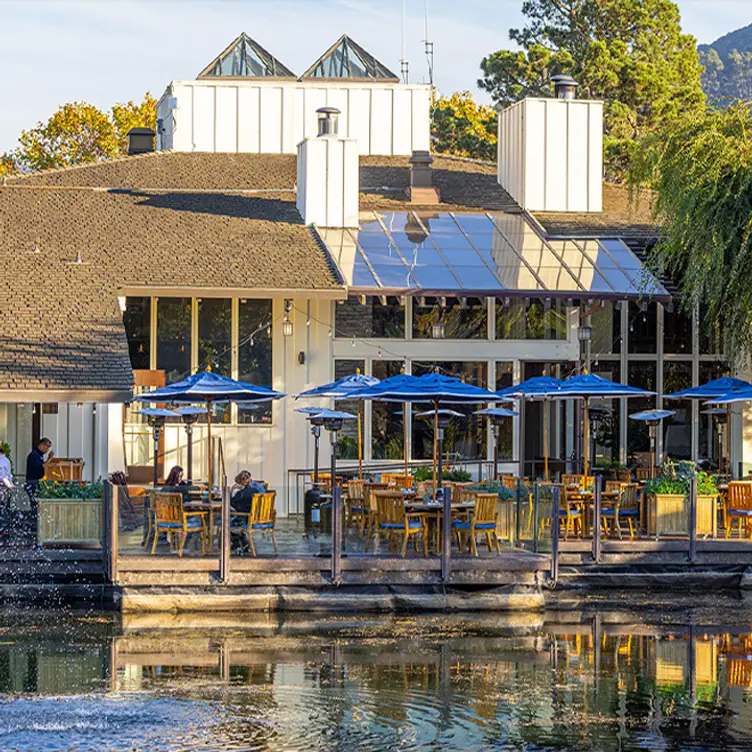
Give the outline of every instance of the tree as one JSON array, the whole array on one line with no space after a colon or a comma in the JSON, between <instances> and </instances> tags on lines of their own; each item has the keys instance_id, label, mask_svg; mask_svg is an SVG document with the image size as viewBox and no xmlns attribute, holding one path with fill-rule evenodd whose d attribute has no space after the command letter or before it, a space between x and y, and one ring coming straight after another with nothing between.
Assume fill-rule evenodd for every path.
<instances>
[{"instance_id":1,"label":"tree","mask_svg":"<svg viewBox=\"0 0 752 752\"><path fill-rule=\"evenodd\" d=\"M21 133L18 148L0 157L0 173L25 172L92 162L124 155L127 150L127 131L136 126L156 127L156 100L147 92L142 102L138 104L131 102L114 104L110 114L106 114L91 104L84 102L74 102L63 105L44 123L40 122L35 127Z\"/></svg>"},{"instance_id":2,"label":"tree","mask_svg":"<svg viewBox=\"0 0 752 752\"><path fill-rule=\"evenodd\" d=\"M476 103L468 91L454 93L450 97L437 99L431 110L431 132L434 151L460 156L491 160L496 160L497 126L497 115L492 107Z\"/></svg>"},{"instance_id":3,"label":"tree","mask_svg":"<svg viewBox=\"0 0 752 752\"><path fill-rule=\"evenodd\" d=\"M525 96L550 96L550 77L557 73L569 73L579 82L579 96L604 100L605 158L609 177L621 178L629 162L636 142L647 134L654 132L684 113L702 109L705 99L700 82L701 71L694 37L681 33L679 8L670 0L524 0L522 9L529 22L523 29L511 29L509 37L523 49L516 52L499 50L481 61L483 76L478 82L481 88L491 93L496 104L505 107Z\"/></svg>"},{"instance_id":4,"label":"tree","mask_svg":"<svg viewBox=\"0 0 752 752\"><path fill-rule=\"evenodd\" d=\"M752 115L747 102L722 110L707 110L678 119L663 130L645 139L636 151L628 177L633 193L648 184L655 191L654 211L662 226L661 238L651 254L650 261L657 271L667 273L679 286L681 294L680 304L688 313L701 307L705 322L723 322L723 335L727 352L740 354L752 352Z\"/></svg>"}]
</instances>

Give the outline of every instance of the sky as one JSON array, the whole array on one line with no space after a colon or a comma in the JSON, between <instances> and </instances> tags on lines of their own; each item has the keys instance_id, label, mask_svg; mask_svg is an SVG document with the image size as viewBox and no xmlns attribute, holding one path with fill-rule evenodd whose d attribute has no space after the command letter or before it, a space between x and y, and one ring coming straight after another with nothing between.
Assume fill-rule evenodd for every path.
<instances>
[{"instance_id":1,"label":"sky","mask_svg":"<svg viewBox=\"0 0 752 752\"><path fill-rule=\"evenodd\" d=\"M87 101L107 111L115 101L140 100L147 90L159 97L171 80L192 79L243 30L299 75L345 32L398 74L401 56L403 0L131 0L0 0L0 29L4 30L0 50L0 153L15 147L19 132L49 117L59 105L72 101ZM442 93L468 89L483 101L488 98L478 91L479 63L484 55L501 48L512 49L507 30L523 23L520 0L429 0L428 37L435 45L435 82ZM685 30L695 35L699 42L709 42L752 21L752 0L678 0ZM417 82L427 79L424 51L426 0L407 0L406 57L410 65L410 81Z\"/></svg>"}]
</instances>

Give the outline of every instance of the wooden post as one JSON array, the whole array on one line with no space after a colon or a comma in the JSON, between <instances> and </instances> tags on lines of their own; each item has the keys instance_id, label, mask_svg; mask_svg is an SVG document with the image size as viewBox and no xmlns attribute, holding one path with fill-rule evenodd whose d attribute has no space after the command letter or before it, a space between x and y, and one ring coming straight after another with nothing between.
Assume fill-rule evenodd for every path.
<instances>
[{"instance_id":1,"label":"wooden post","mask_svg":"<svg viewBox=\"0 0 752 752\"><path fill-rule=\"evenodd\" d=\"M119 489L108 480L103 484L102 515L102 549L103 561L106 577L111 583L116 584L118 579L119 517Z\"/></svg>"},{"instance_id":2,"label":"wooden post","mask_svg":"<svg viewBox=\"0 0 752 752\"><path fill-rule=\"evenodd\" d=\"M331 577L332 583L337 585L341 583L341 560L342 538L342 519L341 488L334 483L332 489L332 524Z\"/></svg>"},{"instance_id":3,"label":"wooden post","mask_svg":"<svg viewBox=\"0 0 752 752\"><path fill-rule=\"evenodd\" d=\"M452 486L441 487L443 503L442 526L441 570L442 580L445 584L449 581L451 573L451 494Z\"/></svg>"},{"instance_id":4,"label":"wooden post","mask_svg":"<svg viewBox=\"0 0 752 752\"><path fill-rule=\"evenodd\" d=\"M693 563L697 560L696 549L697 508L697 482L696 478L692 478L690 482L689 497L689 537L688 558L689 562Z\"/></svg>"},{"instance_id":5,"label":"wooden post","mask_svg":"<svg viewBox=\"0 0 752 752\"><path fill-rule=\"evenodd\" d=\"M516 506L515 529L515 540L513 546L520 547L521 529L521 514L522 492L522 487L524 482L522 477L518 478L516 497Z\"/></svg>"},{"instance_id":6,"label":"wooden post","mask_svg":"<svg viewBox=\"0 0 752 752\"><path fill-rule=\"evenodd\" d=\"M229 584L230 574L231 550L230 517L230 495L226 477L223 478L222 497L222 510L221 529L220 552L220 580L225 584Z\"/></svg>"},{"instance_id":7,"label":"wooden post","mask_svg":"<svg viewBox=\"0 0 752 752\"><path fill-rule=\"evenodd\" d=\"M593 531L592 558L595 563L599 563L601 558L601 540L600 527L602 519L602 476L598 475L594 480L593 526ZM615 517L615 524L618 524L618 518Z\"/></svg>"},{"instance_id":8,"label":"wooden post","mask_svg":"<svg viewBox=\"0 0 752 752\"><path fill-rule=\"evenodd\" d=\"M106 579L110 580L110 556L109 552L110 538L110 519L111 507L110 500L112 492L110 481L105 481L103 485L103 493L101 519L101 546L102 564Z\"/></svg>"},{"instance_id":9,"label":"wooden post","mask_svg":"<svg viewBox=\"0 0 752 752\"><path fill-rule=\"evenodd\" d=\"M559 547L559 513L561 498L561 489L556 485L552 490L553 500L552 504L551 525L552 542L551 561L551 577L554 587L557 584L559 559L558 555Z\"/></svg>"},{"instance_id":10,"label":"wooden post","mask_svg":"<svg viewBox=\"0 0 752 752\"><path fill-rule=\"evenodd\" d=\"M534 497L534 507L533 511L534 523L533 521L534 527L533 536L534 534L533 551L538 554L539 546L539 515L540 493L540 485L537 481L535 484Z\"/></svg>"}]
</instances>

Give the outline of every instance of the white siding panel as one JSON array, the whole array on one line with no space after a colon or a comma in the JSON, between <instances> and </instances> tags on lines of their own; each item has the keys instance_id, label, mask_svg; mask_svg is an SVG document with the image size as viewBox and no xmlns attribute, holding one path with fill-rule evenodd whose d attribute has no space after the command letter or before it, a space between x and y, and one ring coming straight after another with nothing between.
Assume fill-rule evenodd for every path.
<instances>
[{"instance_id":1,"label":"white siding panel","mask_svg":"<svg viewBox=\"0 0 752 752\"><path fill-rule=\"evenodd\" d=\"M543 145L545 152L546 167L545 176L545 202L543 206L531 204L530 209L544 209L548 207L566 207L567 175L567 150L564 146L567 132L567 103L559 100L548 100L544 103L546 110L545 118L546 126L545 141ZM535 150L528 148L528 154Z\"/></svg>"},{"instance_id":2,"label":"white siding panel","mask_svg":"<svg viewBox=\"0 0 752 752\"><path fill-rule=\"evenodd\" d=\"M331 88L327 90L327 97L326 106L335 107L340 110L339 123L339 130L338 134L340 138L348 138L348 103L347 90L342 88Z\"/></svg>"},{"instance_id":3,"label":"white siding panel","mask_svg":"<svg viewBox=\"0 0 752 752\"><path fill-rule=\"evenodd\" d=\"M239 87L238 94L238 120L239 124L238 141L238 151L245 153L258 153L260 148L260 90L256 87Z\"/></svg>"},{"instance_id":4,"label":"white siding panel","mask_svg":"<svg viewBox=\"0 0 752 752\"><path fill-rule=\"evenodd\" d=\"M410 90L398 89L393 89L392 146L392 154L410 154L412 151L412 98Z\"/></svg>"},{"instance_id":5,"label":"white siding panel","mask_svg":"<svg viewBox=\"0 0 752 752\"><path fill-rule=\"evenodd\" d=\"M589 175L588 164L589 155L588 132L588 111L589 107L587 103L572 102L568 108L567 139L567 200L566 211L589 211L588 204L588 179Z\"/></svg>"},{"instance_id":6,"label":"white siding panel","mask_svg":"<svg viewBox=\"0 0 752 752\"><path fill-rule=\"evenodd\" d=\"M222 86L216 88L216 119L215 124L216 130L215 151L220 152L237 152L237 87Z\"/></svg>"},{"instance_id":7,"label":"white siding panel","mask_svg":"<svg viewBox=\"0 0 752 752\"><path fill-rule=\"evenodd\" d=\"M414 150L430 150L430 94L428 88L412 89L412 108L411 123L412 133L410 149L406 153L410 153ZM395 154L402 153L395 150Z\"/></svg>"},{"instance_id":8,"label":"white siding panel","mask_svg":"<svg viewBox=\"0 0 752 752\"><path fill-rule=\"evenodd\" d=\"M524 139L519 145L521 166L520 182L524 185L523 192L524 206L533 209L543 209L549 188L550 176L547 171L548 145L549 132L547 126L547 102L531 101L525 102L524 108L520 108L519 117L521 122L525 124ZM560 131L554 138L562 136Z\"/></svg>"},{"instance_id":9,"label":"white siding panel","mask_svg":"<svg viewBox=\"0 0 752 752\"><path fill-rule=\"evenodd\" d=\"M392 92L387 89L372 89L371 94L371 113L370 154L377 155L390 155L392 151Z\"/></svg>"},{"instance_id":10,"label":"white siding panel","mask_svg":"<svg viewBox=\"0 0 752 752\"><path fill-rule=\"evenodd\" d=\"M214 87L194 86L193 91L193 150L201 152L211 152L215 151L214 132L215 110L215 94Z\"/></svg>"},{"instance_id":11,"label":"white siding panel","mask_svg":"<svg viewBox=\"0 0 752 752\"><path fill-rule=\"evenodd\" d=\"M294 89L287 87L281 88L282 96L282 149L283 153L290 154L296 153L295 124Z\"/></svg>"},{"instance_id":12,"label":"white siding panel","mask_svg":"<svg viewBox=\"0 0 752 752\"><path fill-rule=\"evenodd\" d=\"M370 92L365 89L348 89L348 137L358 140L359 154L370 154Z\"/></svg>"},{"instance_id":13,"label":"white siding panel","mask_svg":"<svg viewBox=\"0 0 752 752\"><path fill-rule=\"evenodd\" d=\"M343 183L344 165L344 142L333 139L321 139L326 144L326 165L324 169L326 201L325 227L342 227L344 213L343 209L344 199Z\"/></svg>"},{"instance_id":14,"label":"white siding panel","mask_svg":"<svg viewBox=\"0 0 752 752\"><path fill-rule=\"evenodd\" d=\"M281 153L282 149L282 92L280 87L262 87L260 99L260 152L265 153Z\"/></svg>"},{"instance_id":15,"label":"white siding panel","mask_svg":"<svg viewBox=\"0 0 752 752\"><path fill-rule=\"evenodd\" d=\"M588 137L589 141L588 170L588 211L595 212L602 212L603 145L603 112L602 103L594 102L589 105Z\"/></svg>"},{"instance_id":16,"label":"white siding panel","mask_svg":"<svg viewBox=\"0 0 752 752\"><path fill-rule=\"evenodd\" d=\"M299 87L294 90L293 101L294 113L293 136L296 147L298 143L304 139L304 122L305 100L305 90Z\"/></svg>"},{"instance_id":17,"label":"white siding panel","mask_svg":"<svg viewBox=\"0 0 752 752\"><path fill-rule=\"evenodd\" d=\"M176 86L174 90L174 95L177 100L177 108L173 113L173 148L179 151L193 151L193 87L185 86Z\"/></svg>"},{"instance_id":18,"label":"white siding panel","mask_svg":"<svg viewBox=\"0 0 752 752\"><path fill-rule=\"evenodd\" d=\"M306 89L305 92L303 117L304 123L304 138L315 138L318 134L318 118L316 111L320 108L326 106L327 91L323 88Z\"/></svg>"}]
</instances>

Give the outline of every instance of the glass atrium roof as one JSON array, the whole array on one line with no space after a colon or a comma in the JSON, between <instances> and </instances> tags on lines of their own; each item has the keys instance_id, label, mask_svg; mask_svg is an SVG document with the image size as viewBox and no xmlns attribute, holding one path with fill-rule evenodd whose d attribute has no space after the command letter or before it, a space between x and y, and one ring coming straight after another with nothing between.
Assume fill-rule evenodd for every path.
<instances>
[{"instance_id":1,"label":"glass atrium roof","mask_svg":"<svg viewBox=\"0 0 752 752\"><path fill-rule=\"evenodd\" d=\"M301 78L372 79L399 81L398 77L348 36L344 35L331 47L305 72Z\"/></svg>"},{"instance_id":2,"label":"glass atrium roof","mask_svg":"<svg viewBox=\"0 0 752 752\"><path fill-rule=\"evenodd\" d=\"M198 78L217 77L263 77L296 78L295 74L256 42L243 32L214 60L199 74Z\"/></svg>"},{"instance_id":3,"label":"glass atrium roof","mask_svg":"<svg viewBox=\"0 0 752 752\"><path fill-rule=\"evenodd\" d=\"M318 229L352 293L406 295L486 296L529 295L565 298L635 299L647 296L667 300L671 297L661 283L643 267L640 261L621 240L613 238L543 240L521 214L490 213L472 214L398 212L361 212L359 229Z\"/></svg>"}]
</instances>

